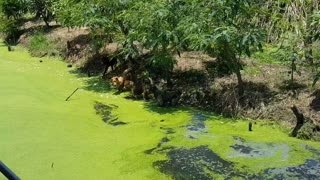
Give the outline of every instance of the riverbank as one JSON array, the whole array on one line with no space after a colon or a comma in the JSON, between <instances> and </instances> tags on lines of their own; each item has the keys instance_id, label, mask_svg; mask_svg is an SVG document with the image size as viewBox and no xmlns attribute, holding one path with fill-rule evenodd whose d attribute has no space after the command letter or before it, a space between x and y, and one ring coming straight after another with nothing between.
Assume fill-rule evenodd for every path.
<instances>
[{"instance_id":1,"label":"riverbank","mask_svg":"<svg viewBox=\"0 0 320 180\"><path fill-rule=\"evenodd\" d=\"M175 55L177 62L171 77L172 85L171 90L181 92L180 96L175 98L175 102L181 106L194 107L224 115L241 118L276 120L290 128L294 128L296 124L296 118L290 108L296 105L304 115L311 119L312 123L319 125L320 114L318 112L319 98L312 95L315 90L319 88L319 84L312 88L313 78L314 76L309 68L301 66L299 69L301 76L295 75L294 91L290 88L289 75L290 68L282 62L275 60L275 55L277 48L265 46L265 53L254 54L251 58L242 58L244 66L241 72L245 83L245 92L242 97L238 96L237 77L228 73L224 73L219 72L219 68L215 59L200 52L181 52L181 56ZM44 41L37 41L37 45L30 50L31 54L49 55L61 55L67 62L72 63L86 72L91 72L91 75L101 76L103 71L104 66L100 58L96 56L95 51L91 48L95 41L90 36L90 32L87 28L73 29L65 28L53 23L52 27L48 29L44 28L44 24L34 21L27 20L21 27L24 31L19 40L20 45L30 48L30 42L36 39L41 39ZM107 44L103 49L103 55L112 56L120 47L116 38L114 43ZM122 65L114 71L108 73L106 77L107 79L113 76L121 76L126 64ZM312 135L304 138L318 140L318 138ZM34 48L39 46L47 48ZM119 61L125 61L120 58Z\"/></svg>"},{"instance_id":2,"label":"riverbank","mask_svg":"<svg viewBox=\"0 0 320 180\"><path fill-rule=\"evenodd\" d=\"M0 159L5 163L18 175L23 179L155 179L185 178L200 177L208 179L214 177L223 178L286 177L315 177L319 172L319 153L320 147L316 142L303 141L288 137L288 131L281 129L279 125L270 121L256 121L252 132L248 132L248 121L229 119L188 108L160 108L150 103L128 100L121 96L115 96L110 88L97 77L84 77L80 74L74 74L74 69L68 69L64 62L48 58L32 58L24 49L17 47L14 52L8 52L6 47L2 43L0 50ZM112 107L110 114L118 121L126 124L118 125L104 123L102 113L97 113L96 102ZM75 88L81 88L67 103L65 99Z\"/></svg>"}]
</instances>

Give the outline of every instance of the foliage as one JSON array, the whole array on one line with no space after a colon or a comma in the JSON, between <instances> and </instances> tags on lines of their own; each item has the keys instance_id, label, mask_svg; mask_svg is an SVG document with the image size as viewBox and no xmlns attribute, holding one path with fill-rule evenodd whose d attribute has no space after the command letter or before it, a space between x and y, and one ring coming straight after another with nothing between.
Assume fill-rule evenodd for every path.
<instances>
[{"instance_id":1,"label":"foliage","mask_svg":"<svg viewBox=\"0 0 320 180\"><path fill-rule=\"evenodd\" d=\"M288 66L290 70L289 71L290 77L289 86L294 85L294 73L297 73L301 77L301 73L298 66L302 66L303 64L304 56L303 47L299 44L300 42L299 38L290 33L288 33L287 37L283 39L283 40L279 48L280 51L281 49L281 54L278 53L278 59ZM292 90L294 87L292 86Z\"/></svg>"},{"instance_id":2,"label":"foliage","mask_svg":"<svg viewBox=\"0 0 320 180\"><path fill-rule=\"evenodd\" d=\"M182 5L179 4L179 1L175 2L169 1L145 2L141 1L136 3L129 9L122 12L119 17L128 28L126 36L126 41L123 43L126 45L124 51L131 52L133 57L140 53L144 49L148 49L152 54L147 61L147 66L153 74L163 75L165 76L172 71L176 60L172 57L175 52L179 51L180 47L181 32L177 28L180 16L179 12L180 12ZM139 49L135 44L135 42L139 42L142 47Z\"/></svg>"},{"instance_id":3,"label":"foliage","mask_svg":"<svg viewBox=\"0 0 320 180\"><path fill-rule=\"evenodd\" d=\"M17 24L17 22L13 17L9 17L9 18L5 16L0 14L0 33L2 33L5 37L5 39L8 44L12 44L16 42L19 34L19 28Z\"/></svg>"},{"instance_id":4,"label":"foliage","mask_svg":"<svg viewBox=\"0 0 320 180\"><path fill-rule=\"evenodd\" d=\"M31 0L30 5L30 11L36 14L37 17L41 17L44 21L49 28L49 22L54 18L54 14L52 6L53 6L54 2L58 1L56 0Z\"/></svg>"},{"instance_id":5,"label":"foliage","mask_svg":"<svg viewBox=\"0 0 320 180\"><path fill-rule=\"evenodd\" d=\"M267 37L267 42L278 43L282 41L285 36L289 33L293 34L299 40L304 52L304 60L313 65L314 60L312 46L316 38L319 31L319 25L316 21L319 8L320 0L308 1L298 1L276 0L271 0L266 3L262 8L266 13L260 20L260 25L268 30Z\"/></svg>"},{"instance_id":6,"label":"foliage","mask_svg":"<svg viewBox=\"0 0 320 180\"><path fill-rule=\"evenodd\" d=\"M314 79L313 86L319 81L320 77L320 69L319 71L320 63L320 57L319 50L318 50L320 46L320 41L319 43L320 37L320 30L319 32L320 26L320 11L318 11L314 13L312 17L311 28L312 26L315 31L313 33L315 42L314 45L316 47L315 50L316 50L314 54L313 53L313 57L317 58L318 60L315 65L316 73L314 76Z\"/></svg>"},{"instance_id":7,"label":"foliage","mask_svg":"<svg viewBox=\"0 0 320 180\"><path fill-rule=\"evenodd\" d=\"M264 64L284 64L287 62L283 61L284 59L287 55L288 54L285 49L279 47L274 45L265 45L263 51L260 51L253 54L252 57L258 62Z\"/></svg>"},{"instance_id":8,"label":"foliage","mask_svg":"<svg viewBox=\"0 0 320 180\"><path fill-rule=\"evenodd\" d=\"M55 49L57 48L53 45L53 43L49 41L47 37L42 33L40 32L36 32L32 37L28 46L28 50L29 50L32 56L36 56L40 57L48 55L56 55Z\"/></svg>"},{"instance_id":9,"label":"foliage","mask_svg":"<svg viewBox=\"0 0 320 180\"><path fill-rule=\"evenodd\" d=\"M18 39L19 33L19 29L18 20L26 11L27 10L25 5L26 1L22 0L0 0L0 33L4 36L6 43L11 44L15 43Z\"/></svg>"},{"instance_id":10,"label":"foliage","mask_svg":"<svg viewBox=\"0 0 320 180\"><path fill-rule=\"evenodd\" d=\"M312 19L310 24L312 35L313 33L313 40L320 40L320 30L319 32L320 26L320 10L315 12L314 12L311 17Z\"/></svg>"},{"instance_id":11,"label":"foliage","mask_svg":"<svg viewBox=\"0 0 320 180\"><path fill-rule=\"evenodd\" d=\"M205 51L210 55L215 57L225 65L233 72L237 75L239 86L239 94L243 94L243 82L240 71L242 69L240 59L243 54L250 56L253 51L262 50L263 33L255 24L255 17L259 15L259 11L258 4L255 4L251 1L242 0L240 1L218 1L214 2L210 1L192 2L190 11L195 13L183 18L180 29L186 29L185 38L184 40L189 44L192 49Z\"/></svg>"},{"instance_id":12,"label":"foliage","mask_svg":"<svg viewBox=\"0 0 320 180\"><path fill-rule=\"evenodd\" d=\"M83 23L81 22L82 12L81 14L83 7L84 9L84 4L82 3L77 3L73 1L67 0L59 0L61 1L56 1L53 6L53 7L55 10L56 14L56 18L59 23L64 26L70 28L74 27L78 27L82 26Z\"/></svg>"},{"instance_id":13,"label":"foliage","mask_svg":"<svg viewBox=\"0 0 320 180\"><path fill-rule=\"evenodd\" d=\"M27 11L26 0L1 0L0 3L0 12L2 12L8 19L10 18L14 18L16 21L19 18Z\"/></svg>"}]
</instances>

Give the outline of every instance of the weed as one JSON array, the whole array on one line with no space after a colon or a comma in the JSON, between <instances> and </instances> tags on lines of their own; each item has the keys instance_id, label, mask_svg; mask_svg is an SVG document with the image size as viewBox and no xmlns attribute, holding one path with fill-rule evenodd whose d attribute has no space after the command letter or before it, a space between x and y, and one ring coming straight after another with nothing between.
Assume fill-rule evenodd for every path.
<instances>
[{"instance_id":1,"label":"weed","mask_svg":"<svg viewBox=\"0 0 320 180\"><path fill-rule=\"evenodd\" d=\"M41 57L49 55L50 56L57 56L59 53L53 42L49 41L47 37L42 33L40 32L36 32L31 38L30 42L28 46L28 49L32 56Z\"/></svg>"}]
</instances>

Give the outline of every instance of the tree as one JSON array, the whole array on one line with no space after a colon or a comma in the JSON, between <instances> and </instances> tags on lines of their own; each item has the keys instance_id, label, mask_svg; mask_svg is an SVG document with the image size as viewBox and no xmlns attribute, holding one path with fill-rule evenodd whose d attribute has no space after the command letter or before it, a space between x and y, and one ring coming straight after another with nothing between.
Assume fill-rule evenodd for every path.
<instances>
[{"instance_id":1,"label":"tree","mask_svg":"<svg viewBox=\"0 0 320 180\"><path fill-rule=\"evenodd\" d=\"M146 60L146 66L150 74L166 77L168 77L176 62L173 56L181 47L181 42L182 32L177 27L185 7L182 1L172 1L160 0L162 1L150 2L141 1L136 3L129 9L124 11L120 16L125 24L129 27L124 44L127 46L127 52L131 52L133 57L139 54L144 49L148 50L150 55ZM140 49L135 46L135 42L139 42L141 46Z\"/></svg>"},{"instance_id":2,"label":"tree","mask_svg":"<svg viewBox=\"0 0 320 180\"><path fill-rule=\"evenodd\" d=\"M268 29L267 37L268 43L277 43L282 41L289 34L294 34L300 41L301 46L304 50L304 58L307 62L311 64L313 63L313 59L312 44L313 44L315 35L318 30L313 27L312 23L314 18L314 14L319 11L320 1L318 0L295 1L279 0L271 0L266 2L264 6L262 6L263 11L268 12L260 19L259 23L263 28Z\"/></svg>"},{"instance_id":3,"label":"tree","mask_svg":"<svg viewBox=\"0 0 320 180\"><path fill-rule=\"evenodd\" d=\"M26 11L26 1L20 0L0 0L0 33L1 33L5 36L5 40L7 44L11 44L15 43L18 39L19 31L19 24L18 26L19 19Z\"/></svg>"},{"instance_id":4,"label":"tree","mask_svg":"<svg viewBox=\"0 0 320 180\"><path fill-rule=\"evenodd\" d=\"M123 1L117 0L113 1L93 0L87 0L89 1L81 0L61 0L55 3L54 8L56 9L58 21L63 25L69 27L86 27L90 28L91 32L91 36L93 39L93 49L98 53L105 43L109 42L113 40L115 34L120 33L126 34L126 27L120 19L118 19L118 14L124 9L128 7L126 6L132 2L130 1Z\"/></svg>"},{"instance_id":5,"label":"tree","mask_svg":"<svg viewBox=\"0 0 320 180\"><path fill-rule=\"evenodd\" d=\"M18 24L16 20L12 17L9 17L9 18L4 15L0 13L0 33L1 33L5 36L5 40L8 45L13 44L18 40L19 28L17 24Z\"/></svg>"},{"instance_id":6,"label":"tree","mask_svg":"<svg viewBox=\"0 0 320 180\"><path fill-rule=\"evenodd\" d=\"M84 2L83 1L67 0L60 0L54 2L53 9L55 9L56 17L57 21L62 25L69 28L78 27L84 26L85 22L84 21L84 13L86 6Z\"/></svg>"},{"instance_id":7,"label":"tree","mask_svg":"<svg viewBox=\"0 0 320 180\"><path fill-rule=\"evenodd\" d=\"M54 18L54 12L52 7L53 7L54 2L58 1L56 0L31 0L30 7L32 13L36 13L36 17L41 17L45 23L48 28L50 26L49 22Z\"/></svg>"},{"instance_id":8,"label":"tree","mask_svg":"<svg viewBox=\"0 0 320 180\"><path fill-rule=\"evenodd\" d=\"M15 18L13 19L17 20L25 13L27 9L26 2L25 0L1 0L0 3L0 11L8 18Z\"/></svg>"},{"instance_id":9,"label":"tree","mask_svg":"<svg viewBox=\"0 0 320 180\"><path fill-rule=\"evenodd\" d=\"M241 61L240 59L243 54L250 56L253 51L262 50L263 34L256 24L255 18L259 16L259 4L254 1L241 0L237 1L230 1L226 0L222 1L202 1L190 1L190 15L186 16L182 21L180 29L186 29L185 38L186 44L190 44L193 49L206 51L210 55L216 57L219 62L236 74L238 82L239 96L243 95L244 91L244 87L241 72Z\"/></svg>"}]
</instances>

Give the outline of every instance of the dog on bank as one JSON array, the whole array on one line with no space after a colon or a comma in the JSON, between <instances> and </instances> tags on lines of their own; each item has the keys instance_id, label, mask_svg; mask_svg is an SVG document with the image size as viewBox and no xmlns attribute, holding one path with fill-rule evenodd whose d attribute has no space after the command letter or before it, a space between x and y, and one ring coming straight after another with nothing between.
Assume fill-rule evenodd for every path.
<instances>
[{"instance_id":1,"label":"dog on bank","mask_svg":"<svg viewBox=\"0 0 320 180\"><path fill-rule=\"evenodd\" d=\"M112 85L118 89L118 92L129 91L132 89L134 84L133 81L128 80L120 76L114 76L116 77L112 77L111 80Z\"/></svg>"},{"instance_id":2,"label":"dog on bank","mask_svg":"<svg viewBox=\"0 0 320 180\"><path fill-rule=\"evenodd\" d=\"M153 82L151 78L147 78L150 82L147 81L137 80L134 82L123 77L116 76L111 78L112 85L118 89L118 92L116 93L120 93L124 91L131 91L132 96L134 99L138 99L142 97L144 100L148 100L152 98L153 96Z\"/></svg>"}]
</instances>

